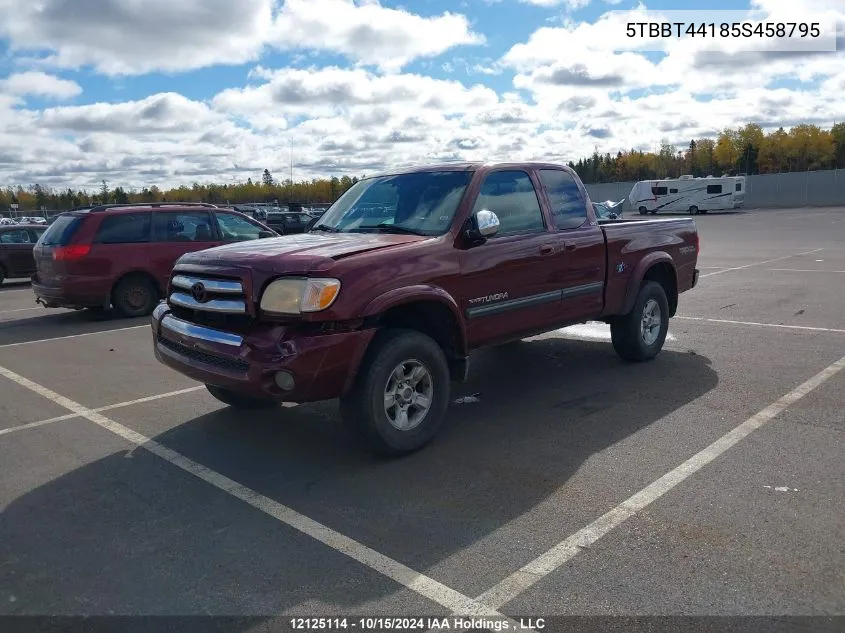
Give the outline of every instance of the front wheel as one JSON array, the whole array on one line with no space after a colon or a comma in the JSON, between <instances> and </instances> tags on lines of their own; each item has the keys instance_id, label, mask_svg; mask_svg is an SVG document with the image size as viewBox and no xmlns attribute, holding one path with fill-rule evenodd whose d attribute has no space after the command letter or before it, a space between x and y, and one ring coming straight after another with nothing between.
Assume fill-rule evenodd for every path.
<instances>
[{"instance_id":1,"label":"front wheel","mask_svg":"<svg viewBox=\"0 0 845 633\"><path fill-rule=\"evenodd\" d=\"M690 216L691 215L698 215L699 212L699 208L696 206L691 206L689 209Z\"/></svg>"},{"instance_id":2,"label":"front wheel","mask_svg":"<svg viewBox=\"0 0 845 633\"><path fill-rule=\"evenodd\" d=\"M632 310L626 315L614 319L611 325L611 335L613 347L618 355L625 360L636 362L651 360L661 351L668 331L669 315L668 303L664 289L659 283L648 281L642 284Z\"/></svg>"},{"instance_id":3,"label":"front wheel","mask_svg":"<svg viewBox=\"0 0 845 633\"><path fill-rule=\"evenodd\" d=\"M638 210L641 215L646 215L647 213L647 208L643 206L640 206Z\"/></svg>"},{"instance_id":4,"label":"front wheel","mask_svg":"<svg viewBox=\"0 0 845 633\"><path fill-rule=\"evenodd\" d=\"M436 342L426 335L413 330L395 329L381 332L370 346L351 391L340 400L341 416L346 427L369 451L381 456L398 456L416 451L430 442L438 431L445 417L449 399L450 381L448 364L444 352Z\"/></svg>"},{"instance_id":5,"label":"front wheel","mask_svg":"<svg viewBox=\"0 0 845 633\"><path fill-rule=\"evenodd\" d=\"M267 409L277 407L278 403L273 400L251 397L231 390L207 384L205 386L211 395L218 400L236 409L253 410Z\"/></svg>"}]
</instances>

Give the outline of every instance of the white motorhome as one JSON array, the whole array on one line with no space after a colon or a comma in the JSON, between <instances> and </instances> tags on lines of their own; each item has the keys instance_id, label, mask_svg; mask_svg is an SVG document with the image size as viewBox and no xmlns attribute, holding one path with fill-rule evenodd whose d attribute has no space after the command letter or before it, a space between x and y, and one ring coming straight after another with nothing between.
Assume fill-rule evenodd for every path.
<instances>
[{"instance_id":1,"label":"white motorhome","mask_svg":"<svg viewBox=\"0 0 845 633\"><path fill-rule=\"evenodd\" d=\"M660 211L681 212L688 212L693 215L710 211L740 208L744 204L746 189L746 176L701 177L695 178L689 174L676 179L638 181L629 193L628 202L633 210L638 210L640 214L656 214Z\"/></svg>"}]
</instances>

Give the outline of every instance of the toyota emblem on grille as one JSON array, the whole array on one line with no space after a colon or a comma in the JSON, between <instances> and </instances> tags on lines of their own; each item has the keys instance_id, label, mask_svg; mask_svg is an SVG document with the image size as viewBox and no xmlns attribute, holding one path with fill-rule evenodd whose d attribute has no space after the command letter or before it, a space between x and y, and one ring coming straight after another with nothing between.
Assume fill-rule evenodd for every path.
<instances>
[{"instance_id":1,"label":"toyota emblem on grille","mask_svg":"<svg viewBox=\"0 0 845 633\"><path fill-rule=\"evenodd\" d=\"M203 283L199 282L193 284L191 288L191 295L197 302L202 303L206 302L208 298L206 289Z\"/></svg>"}]
</instances>

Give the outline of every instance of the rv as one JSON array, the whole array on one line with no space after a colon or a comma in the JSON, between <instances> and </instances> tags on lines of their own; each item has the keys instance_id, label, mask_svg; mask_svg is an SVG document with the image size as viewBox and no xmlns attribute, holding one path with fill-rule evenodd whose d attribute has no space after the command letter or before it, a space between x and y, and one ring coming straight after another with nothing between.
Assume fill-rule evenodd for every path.
<instances>
[{"instance_id":1,"label":"rv","mask_svg":"<svg viewBox=\"0 0 845 633\"><path fill-rule=\"evenodd\" d=\"M695 178L689 174L676 179L639 181L635 184L627 198L631 208L638 211L642 216L648 213L655 214L659 211L686 212L695 215L713 210L735 209L743 206L746 192L746 176L701 177Z\"/></svg>"}]
</instances>

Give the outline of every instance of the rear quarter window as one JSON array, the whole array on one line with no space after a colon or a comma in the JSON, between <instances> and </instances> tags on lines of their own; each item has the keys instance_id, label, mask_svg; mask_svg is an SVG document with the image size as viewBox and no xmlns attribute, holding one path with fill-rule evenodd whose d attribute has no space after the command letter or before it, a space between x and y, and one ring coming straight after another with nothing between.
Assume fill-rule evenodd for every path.
<instances>
[{"instance_id":1,"label":"rear quarter window","mask_svg":"<svg viewBox=\"0 0 845 633\"><path fill-rule=\"evenodd\" d=\"M40 244L46 246L63 246L68 244L76 231L82 223L82 218L77 216L59 216L49 226L39 240Z\"/></svg>"},{"instance_id":2,"label":"rear quarter window","mask_svg":"<svg viewBox=\"0 0 845 633\"><path fill-rule=\"evenodd\" d=\"M148 242L150 234L151 215L148 211L140 213L122 213L103 217L95 235L93 242L97 244L111 244L144 243Z\"/></svg>"}]
</instances>

